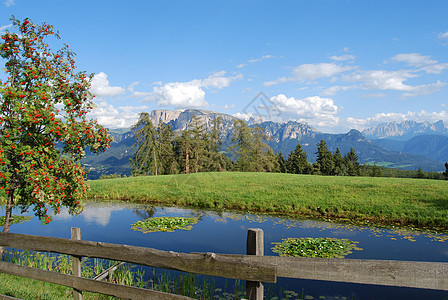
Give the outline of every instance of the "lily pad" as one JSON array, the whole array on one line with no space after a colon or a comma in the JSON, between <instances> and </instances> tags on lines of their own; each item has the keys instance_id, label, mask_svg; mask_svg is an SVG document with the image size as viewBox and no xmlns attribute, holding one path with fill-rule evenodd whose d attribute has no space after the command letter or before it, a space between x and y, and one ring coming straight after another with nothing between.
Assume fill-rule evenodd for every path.
<instances>
[{"instance_id":1,"label":"lily pad","mask_svg":"<svg viewBox=\"0 0 448 300\"><path fill-rule=\"evenodd\" d=\"M325 238L288 238L279 243L272 243L275 245L272 249L273 252L277 253L281 256L302 257L336 258L342 258L351 253L351 250L363 250L355 246L358 243L347 239Z\"/></svg>"},{"instance_id":2,"label":"lily pad","mask_svg":"<svg viewBox=\"0 0 448 300\"><path fill-rule=\"evenodd\" d=\"M135 222L130 229L145 233L162 231L163 232L172 232L177 229L187 230L191 230L194 224L198 223L199 218L174 217L159 217L155 218L150 218L140 221Z\"/></svg>"}]
</instances>

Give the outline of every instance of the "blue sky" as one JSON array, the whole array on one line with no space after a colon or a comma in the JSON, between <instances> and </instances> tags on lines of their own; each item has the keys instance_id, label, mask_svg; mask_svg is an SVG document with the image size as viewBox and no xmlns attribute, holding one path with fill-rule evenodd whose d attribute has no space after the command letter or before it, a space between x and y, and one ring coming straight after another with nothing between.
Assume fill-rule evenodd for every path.
<instances>
[{"instance_id":1,"label":"blue sky","mask_svg":"<svg viewBox=\"0 0 448 300\"><path fill-rule=\"evenodd\" d=\"M411 120L426 121L448 120L448 1L355 0L263 1L221 0L195 1L184 0L148 1L96 1L0 0L0 31L13 30L9 19L13 14L17 19L29 18L37 23L47 22L60 32L62 40L77 52L77 69L95 74L92 88L97 106L91 115L106 127L119 128L130 127L135 123L140 112L156 109L175 109L196 108L216 111L244 118L256 114L277 121L296 120L310 125L320 131L338 133L354 128L361 130L383 122Z\"/></svg>"}]
</instances>

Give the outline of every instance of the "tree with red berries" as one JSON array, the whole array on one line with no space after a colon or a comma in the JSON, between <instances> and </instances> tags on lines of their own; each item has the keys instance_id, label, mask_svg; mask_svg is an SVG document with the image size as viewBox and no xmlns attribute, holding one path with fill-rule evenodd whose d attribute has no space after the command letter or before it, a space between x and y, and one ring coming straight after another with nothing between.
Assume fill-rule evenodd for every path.
<instances>
[{"instance_id":1,"label":"tree with red berries","mask_svg":"<svg viewBox=\"0 0 448 300\"><path fill-rule=\"evenodd\" d=\"M94 120L90 120L86 115L93 107L93 96L89 90L92 75L88 75L84 72L75 72L75 55L66 44L56 52L52 51L49 46L52 37L59 39L59 35L55 33L52 26L46 23L36 25L28 19L21 21L12 17L16 32L7 31L0 38L0 54L5 73L0 74L0 189L4 189L7 198L5 223L2 232L9 232L13 207L18 207L25 211L32 207L36 216L44 223L48 223L52 220L51 213L58 214L61 206L68 207L70 214L78 214L83 210L80 200L86 197L85 172L78 161L85 155L85 148L94 153L100 153L109 147L111 139L106 130Z\"/></svg>"}]
</instances>

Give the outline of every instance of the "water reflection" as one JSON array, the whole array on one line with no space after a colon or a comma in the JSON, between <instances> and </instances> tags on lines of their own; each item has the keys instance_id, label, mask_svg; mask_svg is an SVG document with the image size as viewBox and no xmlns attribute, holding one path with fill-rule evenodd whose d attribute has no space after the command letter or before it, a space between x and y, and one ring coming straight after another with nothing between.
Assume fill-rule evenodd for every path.
<instances>
[{"instance_id":1,"label":"water reflection","mask_svg":"<svg viewBox=\"0 0 448 300\"><path fill-rule=\"evenodd\" d=\"M135 214L143 220L144 219L152 218L156 212L156 208L151 206L144 208L137 209L139 208L134 208L132 209Z\"/></svg>"},{"instance_id":2,"label":"water reflection","mask_svg":"<svg viewBox=\"0 0 448 300\"><path fill-rule=\"evenodd\" d=\"M69 215L67 210L62 210L60 215L54 217L54 221L47 225L42 225L35 216L29 223L13 224L10 232L69 238L70 234L70 227L81 227L83 240L87 240L147 247L168 251L187 252L209 252L235 254L245 254L247 229L255 227L263 229L265 234L265 255L277 255L271 252L272 242L280 242L283 238L298 237L325 237L346 238L357 242L362 251L355 251L345 258L448 262L448 251L445 243L448 239L447 234L425 233L410 229L398 229L394 230L363 226L357 226L320 221L287 219L278 217L260 216L248 213L244 214L228 212L215 212L193 209L184 209L173 207L157 207L118 202L113 202L105 204L91 203L86 206L86 210L78 217ZM441 299L448 294L444 292L338 283L327 283L305 280L280 279L278 285L283 289L292 289L301 294L301 290L305 289L305 294L312 295L318 300L320 296L327 295L325 299L332 299L329 294L364 299ZM131 230L131 225L137 221L152 217L163 217L161 216L188 217L196 217L201 220L189 231L143 233ZM4 214L4 208L0 208L0 214Z\"/></svg>"}]
</instances>

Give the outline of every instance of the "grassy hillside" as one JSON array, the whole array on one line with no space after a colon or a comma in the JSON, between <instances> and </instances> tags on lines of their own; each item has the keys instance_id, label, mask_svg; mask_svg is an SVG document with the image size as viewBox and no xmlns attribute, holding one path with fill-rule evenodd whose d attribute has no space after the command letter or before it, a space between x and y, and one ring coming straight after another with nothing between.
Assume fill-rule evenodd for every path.
<instances>
[{"instance_id":1,"label":"grassy hillside","mask_svg":"<svg viewBox=\"0 0 448 300\"><path fill-rule=\"evenodd\" d=\"M438 229L448 229L448 181L392 178L350 177L334 177L270 173L250 173L225 172L221 173L208 173L124 178L89 181L91 188L90 197L97 198L130 200L169 205L191 206L200 208L233 209L245 211L287 215L297 217L308 217L385 224L408 225Z\"/></svg>"}]
</instances>

